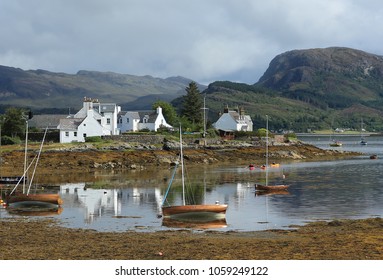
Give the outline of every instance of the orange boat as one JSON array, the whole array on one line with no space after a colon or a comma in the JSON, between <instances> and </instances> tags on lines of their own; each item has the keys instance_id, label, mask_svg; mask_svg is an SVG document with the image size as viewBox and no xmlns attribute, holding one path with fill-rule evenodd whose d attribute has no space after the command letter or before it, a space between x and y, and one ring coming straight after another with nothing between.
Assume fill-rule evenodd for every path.
<instances>
[{"instance_id":1,"label":"orange boat","mask_svg":"<svg viewBox=\"0 0 383 280\"><path fill-rule=\"evenodd\" d=\"M162 205L162 216L165 217L206 217L211 217L224 218L228 206L224 204L220 204L217 202L214 204L206 204L186 205L185 192L184 164L182 144L182 139L181 126L180 128L180 154L182 186L182 195L183 193L182 201L182 205L174 205L164 206L166 199L174 178L178 165L177 163L174 170L166 192L164 198Z\"/></svg>"},{"instance_id":2,"label":"orange boat","mask_svg":"<svg viewBox=\"0 0 383 280\"><path fill-rule=\"evenodd\" d=\"M284 190L288 189L289 186L284 184L274 185L269 185L268 182L268 168L265 168L266 172L265 184L255 184L255 189L258 190L270 191L277 190ZM262 166L268 167L268 117L266 114L266 164ZM274 164L276 163L271 163Z\"/></svg>"},{"instance_id":3,"label":"orange boat","mask_svg":"<svg viewBox=\"0 0 383 280\"><path fill-rule=\"evenodd\" d=\"M256 190L269 191L276 191L287 190L289 187L289 185L280 184L278 185L269 185L255 184L255 188Z\"/></svg>"},{"instance_id":4,"label":"orange boat","mask_svg":"<svg viewBox=\"0 0 383 280\"><path fill-rule=\"evenodd\" d=\"M224 216L226 212L228 206L221 204L203 204L199 205L186 205L170 206L162 207L162 213L163 217L188 217L209 216L215 216L217 217Z\"/></svg>"},{"instance_id":5,"label":"orange boat","mask_svg":"<svg viewBox=\"0 0 383 280\"><path fill-rule=\"evenodd\" d=\"M6 197L6 206L8 207L12 207L40 205L48 204L59 205L57 206L62 205L63 202L59 195L60 194L25 194L19 193L21 194L17 194L11 195Z\"/></svg>"}]
</instances>

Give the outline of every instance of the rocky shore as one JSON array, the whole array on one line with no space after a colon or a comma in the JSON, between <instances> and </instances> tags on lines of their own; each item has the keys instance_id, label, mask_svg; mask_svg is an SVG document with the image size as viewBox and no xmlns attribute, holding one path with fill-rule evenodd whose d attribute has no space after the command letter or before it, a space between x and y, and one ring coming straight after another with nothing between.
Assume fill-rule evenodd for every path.
<instances>
[{"instance_id":1,"label":"rocky shore","mask_svg":"<svg viewBox=\"0 0 383 280\"><path fill-rule=\"evenodd\" d=\"M92 143L80 143L67 145L51 144L45 144L39 163L39 170L44 170L48 172L83 171L88 171L104 169L144 169L151 166L170 166L178 159L179 149L176 144L165 143L161 146L116 142L101 145ZM242 164L264 164L265 150L263 145L253 145L245 142L234 141L218 145L187 145L184 149L184 157L187 165L200 164L225 164L229 163ZM326 150L298 141L287 143L277 143L269 146L269 159L276 161L301 160L319 160L350 157L359 154L335 150ZM12 147L4 146L1 154L3 176L19 175L24 163L24 150L22 146ZM38 144L29 146L29 162L37 154Z\"/></svg>"}]
</instances>

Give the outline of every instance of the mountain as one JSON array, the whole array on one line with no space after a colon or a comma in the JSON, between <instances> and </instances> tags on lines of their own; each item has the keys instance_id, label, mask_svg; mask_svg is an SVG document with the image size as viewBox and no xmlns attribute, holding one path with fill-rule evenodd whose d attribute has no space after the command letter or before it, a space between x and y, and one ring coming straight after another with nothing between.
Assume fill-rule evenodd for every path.
<instances>
[{"instance_id":1,"label":"mountain","mask_svg":"<svg viewBox=\"0 0 383 280\"><path fill-rule=\"evenodd\" d=\"M289 97L307 102L319 107L342 108L346 108L354 104L361 103L368 106L381 107L381 103L383 87L383 57L371 54L358 50L347 48L332 47L323 49L295 50L279 55L272 60L267 70L257 84L280 92ZM380 101L379 105L375 102Z\"/></svg>"},{"instance_id":2,"label":"mountain","mask_svg":"<svg viewBox=\"0 0 383 280\"><path fill-rule=\"evenodd\" d=\"M48 108L80 108L84 96L97 98L103 102L112 102L121 105L123 109L146 109L151 108L151 104L158 99L166 101L185 94L185 89L192 80L182 77L171 77L166 79L156 78L149 76L138 76L108 72L84 71L80 71L74 75L62 73L56 73L43 70L30 70L26 71L21 69L3 66L0 66L0 103L3 105L30 107L33 110L42 110ZM200 85L201 90L207 87Z\"/></svg>"},{"instance_id":3,"label":"mountain","mask_svg":"<svg viewBox=\"0 0 383 280\"><path fill-rule=\"evenodd\" d=\"M340 127L359 130L362 118L367 131L383 131L383 57L355 49L339 47L331 47L290 51L277 55L271 62L259 81L252 85L225 81L217 81L207 86L199 85L200 90L206 97L206 107L209 108L208 115L211 122L216 121L226 105L232 108L240 106L253 118L255 129L265 126L265 115L270 115L270 129L292 129L299 132L303 132L309 129L328 129ZM123 110L134 110L149 109L152 103L158 100L170 102L179 109L182 104L182 97L191 80L183 77L173 77L162 79L149 76L137 76L107 72L80 71L76 74L54 73L42 70L31 70L27 71L10 67L0 66L0 107L5 105L29 107L34 111L47 112L59 112L59 108L67 113L68 107L79 108L84 96L97 98L103 102L112 102L121 105Z\"/></svg>"},{"instance_id":4,"label":"mountain","mask_svg":"<svg viewBox=\"0 0 383 280\"><path fill-rule=\"evenodd\" d=\"M229 82L216 82L210 85L205 92L209 96L207 103L214 111L219 110L217 106L223 102L231 106L243 106L248 113L256 118L256 127L261 126L266 114L271 115L270 124L276 128L293 129L299 131L305 131L309 129L327 129L339 127L358 129L362 117L367 129L383 131L383 57L350 48L332 47L320 49L294 50L278 55L270 63L268 68L258 82L253 85L240 84Z\"/></svg>"}]
</instances>

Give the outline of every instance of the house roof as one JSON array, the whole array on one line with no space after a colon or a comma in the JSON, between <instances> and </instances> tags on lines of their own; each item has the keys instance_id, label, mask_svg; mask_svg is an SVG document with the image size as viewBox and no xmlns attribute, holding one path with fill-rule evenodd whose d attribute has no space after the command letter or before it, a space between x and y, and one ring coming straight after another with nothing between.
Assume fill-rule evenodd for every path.
<instances>
[{"instance_id":1,"label":"house roof","mask_svg":"<svg viewBox=\"0 0 383 280\"><path fill-rule=\"evenodd\" d=\"M68 117L68 115L57 115L47 114L43 114L41 115L35 115L28 121L28 125L31 127L40 128L44 128L48 127L49 128L57 128L60 123L60 119L63 119Z\"/></svg>"},{"instance_id":2,"label":"house roof","mask_svg":"<svg viewBox=\"0 0 383 280\"><path fill-rule=\"evenodd\" d=\"M147 123L154 123L158 116L157 111L155 110L152 111L123 111L119 112L118 116L124 116L128 114L133 118L135 119L139 119L141 123L146 116L148 117Z\"/></svg>"},{"instance_id":3,"label":"house roof","mask_svg":"<svg viewBox=\"0 0 383 280\"><path fill-rule=\"evenodd\" d=\"M63 130L77 130L78 126L83 122L84 118L65 118L60 120L60 129Z\"/></svg>"},{"instance_id":4,"label":"house roof","mask_svg":"<svg viewBox=\"0 0 383 280\"><path fill-rule=\"evenodd\" d=\"M155 111L148 111L144 112L138 112L141 122L146 116L148 118L147 122L150 123L154 123L156 120L158 116L157 112Z\"/></svg>"}]
</instances>

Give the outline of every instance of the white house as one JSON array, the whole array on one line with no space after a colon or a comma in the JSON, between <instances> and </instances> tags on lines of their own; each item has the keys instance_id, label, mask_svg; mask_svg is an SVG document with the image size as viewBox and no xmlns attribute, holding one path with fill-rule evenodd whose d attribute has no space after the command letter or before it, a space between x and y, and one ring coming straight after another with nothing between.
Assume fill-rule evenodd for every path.
<instances>
[{"instance_id":1,"label":"white house","mask_svg":"<svg viewBox=\"0 0 383 280\"><path fill-rule=\"evenodd\" d=\"M155 111L150 111L140 112L134 111L120 112L118 119L118 128L121 132L134 131L132 132L138 131L143 129L147 129L151 131L157 131L161 127L173 128L167 123L162 113L162 108L158 107Z\"/></svg>"},{"instance_id":2,"label":"white house","mask_svg":"<svg viewBox=\"0 0 383 280\"><path fill-rule=\"evenodd\" d=\"M60 131L60 143L81 142L85 142L85 138L93 136L116 135L120 134L117 125L117 117L120 110L120 107L115 104L109 103L101 103L97 100L85 97L84 99L83 106L75 115L60 119L60 124L57 126Z\"/></svg>"},{"instance_id":3,"label":"white house","mask_svg":"<svg viewBox=\"0 0 383 280\"><path fill-rule=\"evenodd\" d=\"M92 109L88 111L86 118L77 118L71 117L60 120L59 128L60 130L60 143L84 142L86 137L96 136L100 136L105 135L105 130L99 122L94 116L94 112Z\"/></svg>"},{"instance_id":4,"label":"white house","mask_svg":"<svg viewBox=\"0 0 383 280\"><path fill-rule=\"evenodd\" d=\"M245 115L244 110L243 108L239 108L238 110L230 110L227 106L224 110L224 112L220 117L213 125L217 130L228 131L253 131L253 123L251 118L249 115Z\"/></svg>"}]
</instances>

